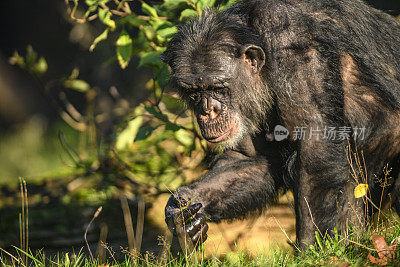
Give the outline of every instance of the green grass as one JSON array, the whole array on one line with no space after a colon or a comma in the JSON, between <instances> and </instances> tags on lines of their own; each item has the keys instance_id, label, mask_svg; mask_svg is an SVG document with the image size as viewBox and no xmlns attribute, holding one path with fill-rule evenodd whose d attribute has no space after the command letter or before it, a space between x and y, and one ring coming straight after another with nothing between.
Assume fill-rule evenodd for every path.
<instances>
[{"instance_id":1,"label":"green grass","mask_svg":"<svg viewBox=\"0 0 400 267\"><path fill-rule=\"evenodd\" d=\"M388 213L384 223L382 223L377 227L370 227L361 231L351 233L345 238L337 233L331 237L321 237L317 234L317 243L309 247L305 252L295 255L293 251L277 246L255 257L251 257L248 253L241 251L229 253L224 258L210 257L204 257L204 248L200 249L195 253L187 258L183 257L163 259L149 254L137 255L124 251L125 258L118 261L109 253L106 262L102 262L83 253L83 249L79 252L71 252L49 257L42 252L26 253L17 248L9 256L5 251L0 252L0 258L3 265L8 266L99 266L213 266L348 266L340 264L348 263L351 266L377 266L372 264L368 258L369 254L379 259L371 238L374 233L384 237L388 245L395 240L399 241L400 233L400 225L398 217L392 213ZM392 260L389 258L386 266L400 266L400 251L398 247Z\"/></svg>"}]
</instances>

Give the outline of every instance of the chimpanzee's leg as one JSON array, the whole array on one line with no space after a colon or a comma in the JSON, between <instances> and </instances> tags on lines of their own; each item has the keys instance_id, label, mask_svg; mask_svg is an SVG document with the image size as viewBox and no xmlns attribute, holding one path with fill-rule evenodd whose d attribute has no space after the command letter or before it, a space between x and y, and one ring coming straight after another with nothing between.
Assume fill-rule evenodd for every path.
<instances>
[{"instance_id":1,"label":"chimpanzee's leg","mask_svg":"<svg viewBox=\"0 0 400 267\"><path fill-rule=\"evenodd\" d=\"M294 190L296 213L296 228L297 238L300 248L304 249L309 245L315 243L315 232L318 231L321 235L330 234L335 227L344 232L349 225L362 225L364 221L364 217L363 200L354 198L354 188L356 184L349 174L349 167L346 156L346 147L344 142L340 143L335 143L324 140L307 140L302 143L298 159L299 169L298 180ZM314 152L319 150L319 154Z\"/></svg>"}]
</instances>

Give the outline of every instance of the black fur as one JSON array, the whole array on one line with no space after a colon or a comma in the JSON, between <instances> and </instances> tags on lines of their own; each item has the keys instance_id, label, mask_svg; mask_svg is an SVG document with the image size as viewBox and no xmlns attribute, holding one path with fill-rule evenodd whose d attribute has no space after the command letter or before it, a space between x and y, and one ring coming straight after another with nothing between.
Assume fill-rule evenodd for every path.
<instances>
[{"instance_id":1,"label":"black fur","mask_svg":"<svg viewBox=\"0 0 400 267\"><path fill-rule=\"evenodd\" d=\"M354 187L359 183L368 183L373 199L380 199L382 190L375 176L381 177L383 167L388 163L392 167L390 187L384 191L384 201L393 201L395 209L400 213L400 160L400 22L393 17L370 7L359 0L251 0L239 2L223 12L207 11L201 17L181 26L161 58L172 67L171 80L189 106L194 109L201 122L207 114L221 112L236 125L229 139L221 143L227 152L217 158L207 174L196 183L179 189L173 197L203 204L199 212L212 221L245 217L250 212L262 209L274 199L280 188L292 190L295 198L297 240L302 248L315 241L314 231L328 232L337 226L345 228L349 223L362 226L371 212L370 208L366 213L362 199L354 199ZM316 139L296 140L292 131L301 126L322 130L326 127L366 127L365 139L329 140ZM290 133L288 140L268 142L265 137L277 125L284 125ZM353 154L346 153L348 144L352 151L357 151L359 158L364 158L368 181L362 181L365 172L363 159L358 169ZM178 210L167 205L167 222ZM207 124L201 123L204 133L208 133ZM221 127L221 133L231 126Z\"/></svg>"}]
</instances>

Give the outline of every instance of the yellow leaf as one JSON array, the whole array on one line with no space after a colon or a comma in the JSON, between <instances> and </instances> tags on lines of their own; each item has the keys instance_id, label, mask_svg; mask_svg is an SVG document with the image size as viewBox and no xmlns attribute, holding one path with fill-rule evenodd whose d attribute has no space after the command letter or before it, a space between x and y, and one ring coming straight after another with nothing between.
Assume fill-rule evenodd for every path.
<instances>
[{"instance_id":1,"label":"yellow leaf","mask_svg":"<svg viewBox=\"0 0 400 267\"><path fill-rule=\"evenodd\" d=\"M366 195L367 193L368 188L368 184L360 184L355 188L354 193L355 198L360 198Z\"/></svg>"}]
</instances>

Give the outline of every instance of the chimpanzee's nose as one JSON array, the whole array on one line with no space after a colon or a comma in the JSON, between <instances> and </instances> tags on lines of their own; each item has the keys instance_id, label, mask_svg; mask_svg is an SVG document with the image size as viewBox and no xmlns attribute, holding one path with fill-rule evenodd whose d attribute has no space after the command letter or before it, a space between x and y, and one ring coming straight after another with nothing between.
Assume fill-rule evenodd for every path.
<instances>
[{"instance_id":1,"label":"chimpanzee's nose","mask_svg":"<svg viewBox=\"0 0 400 267\"><path fill-rule=\"evenodd\" d=\"M217 100L216 100L211 97L204 97L201 102L201 106L203 114L208 115L210 119L214 119L217 117L221 110L222 105L220 104L222 103Z\"/></svg>"}]
</instances>

